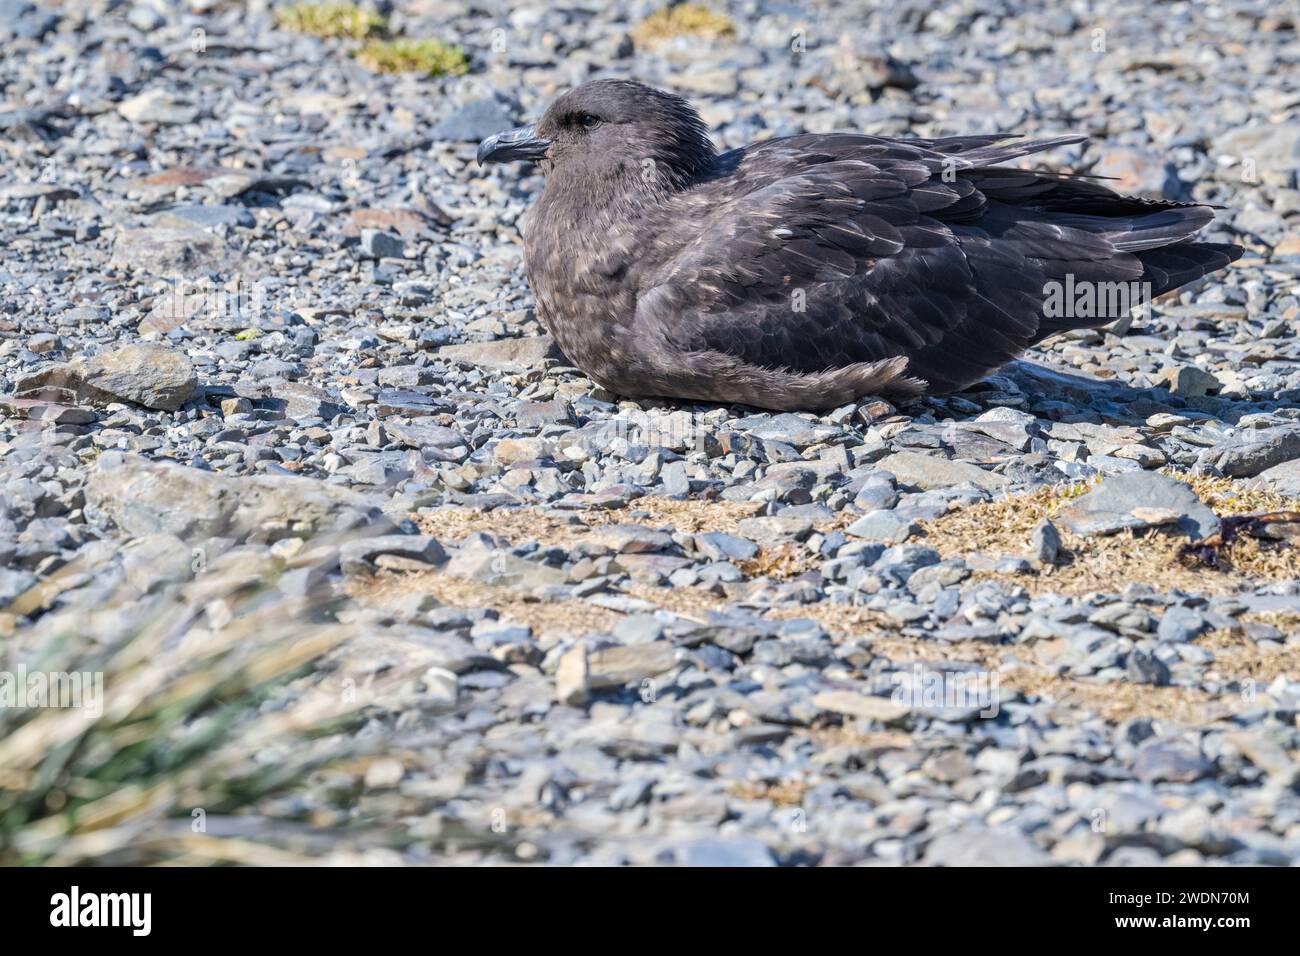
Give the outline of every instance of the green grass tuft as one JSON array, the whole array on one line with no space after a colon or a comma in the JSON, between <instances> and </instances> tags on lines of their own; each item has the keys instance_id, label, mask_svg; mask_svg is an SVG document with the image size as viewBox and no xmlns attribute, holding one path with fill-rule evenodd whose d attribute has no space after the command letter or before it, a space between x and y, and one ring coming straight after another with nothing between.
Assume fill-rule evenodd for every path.
<instances>
[{"instance_id":1,"label":"green grass tuft","mask_svg":"<svg viewBox=\"0 0 1300 956\"><path fill-rule=\"evenodd\" d=\"M248 574L237 566L204 572L185 584L142 597L127 586L103 595L102 603L121 624L105 634L100 604L49 613L30 631L0 642L0 671L15 674L20 661L33 673L97 675L102 694L97 708L0 707L0 865L152 864L160 862L274 864L306 862L311 855L285 846L286 821L268 814L268 799L290 790L301 792L316 774L342 759L355 759L358 749L345 730L358 720L359 703L348 701L329 681L327 659L353 632L333 619L327 592L291 599L274 588L279 573Z\"/></svg>"}]
</instances>

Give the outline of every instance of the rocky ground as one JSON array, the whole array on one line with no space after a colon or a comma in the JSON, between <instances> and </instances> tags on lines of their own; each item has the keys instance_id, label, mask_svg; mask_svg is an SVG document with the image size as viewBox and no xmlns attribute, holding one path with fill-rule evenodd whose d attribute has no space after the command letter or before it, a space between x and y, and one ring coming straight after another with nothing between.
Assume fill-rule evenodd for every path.
<instances>
[{"instance_id":1,"label":"rocky ground","mask_svg":"<svg viewBox=\"0 0 1300 956\"><path fill-rule=\"evenodd\" d=\"M1043 12L1014 0L876 4L733 2L711 17L652 18L657 2L410 2L386 7L388 33L453 43L466 53L464 75L377 74L353 56L363 41L295 33L270 4L196 0L0 1L0 667L106 672L102 716L10 709L0 714L0 811L0 859L53 859L754 864L1293 864L1300 861L1300 555L1289 546L1300 504L1300 210L1297 8L1269 0L1201 5L1099 0ZM619 400L549 353L522 275L519 224L541 183L522 168L479 170L472 159L479 138L538 113L559 89L596 75L628 75L689 94L726 147L805 129L924 135L996 131L1091 134L1052 162L1119 178L1122 189L1223 205L1209 237L1247 247L1237 266L1157 304L1122 336L1095 330L1058 337L967 393L901 404L872 399L822 415Z\"/></svg>"}]
</instances>

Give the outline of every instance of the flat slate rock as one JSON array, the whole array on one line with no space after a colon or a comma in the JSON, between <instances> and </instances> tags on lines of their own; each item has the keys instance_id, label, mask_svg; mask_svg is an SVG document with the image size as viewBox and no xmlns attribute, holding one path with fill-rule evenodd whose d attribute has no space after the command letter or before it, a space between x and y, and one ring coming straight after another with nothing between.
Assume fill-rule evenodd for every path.
<instances>
[{"instance_id":1,"label":"flat slate rock","mask_svg":"<svg viewBox=\"0 0 1300 956\"><path fill-rule=\"evenodd\" d=\"M1156 472L1133 472L1108 477L1092 490L1061 510L1055 518L1056 524L1078 535L1114 534L1121 531L1163 527L1196 540L1218 532L1220 522L1214 512L1198 498L1190 485Z\"/></svg>"},{"instance_id":2,"label":"flat slate rock","mask_svg":"<svg viewBox=\"0 0 1300 956\"><path fill-rule=\"evenodd\" d=\"M33 369L15 383L20 392L35 393L54 392L79 402L92 404L129 403L156 410L177 411L192 396L198 385L197 373L189 357L179 350L156 344L130 344L88 357L78 357L65 364L49 363ZM45 398L44 394L31 396Z\"/></svg>"},{"instance_id":3,"label":"flat slate rock","mask_svg":"<svg viewBox=\"0 0 1300 956\"><path fill-rule=\"evenodd\" d=\"M85 486L87 515L133 536L168 532L186 541L217 537L275 539L371 527L377 534L393 526L367 498L345 487L306 477L262 475L233 477L117 452L106 452L99 459Z\"/></svg>"},{"instance_id":4,"label":"flat slate rock","mask_svg":"<svg viewBox=\"0 0 1300 956\"><path fill-rule=\"evenodd\" d=\"M1133 773L1145 783L1169 782L1178 783L1191 783L1211 774L1214 768L1195 745L1182 740L1173 739L1149 741L1141 747L1134 762Z\"/></svg>"},{"instance_id":5,"label":"flat slate rock","mask_svg":"<svg viewBox=\"0 0 1300 956\"><path fill-rule=\"evenodd\" d=\"M83 360L75 360L71 367L78 382L77 391L85 400L105 403L122 401L134 403L147 408L174 411L180 408L194 393L198 382L193 364L183 352L157 345L129 345Z\"/></svg>"},{"instance_id":6,"label":"flat slate rock","mask_svg":"<svg viewBox=\"0 0 1300 956\"><path fill-rule=\"evenodd\" d=\"M1250 431L1207 449L1199 455L1196 464L1197 471L1221 474L1231 478L1248 478L1290 461L1300 459L1300 426L1285 425Z\"/></svg>"},{"instance_id":7,"label":"flat slate rock","mask_svg":"<svg viewBox=\"0 0 1300 956\"><path fill-rule=\"evenodd\" d=\"M1300 497L1300 457L1271 467L1261 472L1258 476L1273 491L1281 495L1291 497Z\"/></svg>"},{"instance_id":8,"label":"flat slate rock","mask_svg":"<svg viewBox=\"0 0 1300 956\"><path fill-rule=\"evenodd\" d=\"M1025 835L1016 831L987 829L979 826L971 826L963 829L938 835L927 848L922 862L934 866L957 867L1010 867L1051 865L1051 858Z\"/></svg>"},{"instance_id":9,"label":"flat slate rock","mask_svg":"<svg viewBox=\"0 0 1300 956\"><path fill-rule=\"evenodd\" d=\"M1000 489L1008 484L1008 479L1004 476L984 469L973 463L910 451L900 451L882 458L875 464L879 469L893 474L899 485L914 487L924 490L944 488L959 484L968 483L986 490Z\"/></svg>"},{"instance_id":10,"label":"flat slate rock","mask_svg":"<svg viewBox=\"0 0 1300 956\"><path fill-rule=\"evenodd\" d=\"M443 346L437 350L437 357L445 361L469 364L494 369L530 368L539 366L544 359L561 357L550 336L535 336L522 338L508 339Z\"/></svg>"},{"instance_id":11,"label":"flat slate rock","mask_svg":"<svg viewBox=\"0 0 1300 956\"><path fill-rule=\"evenodd\" d=\"M154 227L121 230L114 245L110 265L129 268L154 277L168 279L176 276L193 277L221 271L231 265L233 258L222 239L213 232L195 226L187 228Z\"/></svg>"}]
</instances>

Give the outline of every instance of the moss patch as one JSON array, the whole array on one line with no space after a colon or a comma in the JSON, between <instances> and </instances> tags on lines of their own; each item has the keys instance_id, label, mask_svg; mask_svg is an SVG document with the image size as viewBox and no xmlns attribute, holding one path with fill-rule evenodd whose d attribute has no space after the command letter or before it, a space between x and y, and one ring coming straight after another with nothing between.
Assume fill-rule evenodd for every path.
<instances>
[{"instance_id":1,"label":"moss patch","mask_svg":"<svg viewBox=\"0 0 1300 956\"><path fill-rule=\"evenodd\" d=\"M368 37L382 35L387 31L387 20L381 15L353 4L339 3L325 3L321 4L301 3L278 9L276 13L277 25L282 28L319 37L337 39L364 39Z\"/></svg>"},{"instance_id":2,"label":"moss patch","mask_svg":"<svg viewBox=\"0 0 1300 956\"><path fill-rule=\"evenodd\" d=\"M375 72L387 74L414 73L433 77L442 76L460 76L468 71L468 60L463 50L459 47L431 39L397 39L367 43L356 55L358 62Z\"/></svg>"},{"instance_id":3,"label":"moss patch","mask_svg":"<svg viewBox=\"0 0 1300 956\"><path fill-rule=\"evenodd\" d=\"M682 4L661 9L652 14L631 30L631 36L638 46L651 46L679 36L690 36L713 40L733 37L736 31L733 21L726 15L697 4Z\"/></svg>"}]
</instances>

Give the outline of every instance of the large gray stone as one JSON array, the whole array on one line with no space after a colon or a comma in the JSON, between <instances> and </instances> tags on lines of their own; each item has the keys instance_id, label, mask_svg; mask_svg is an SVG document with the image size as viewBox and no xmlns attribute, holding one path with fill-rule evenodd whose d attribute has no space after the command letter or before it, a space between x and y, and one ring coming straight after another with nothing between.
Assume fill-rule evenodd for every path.
<instances>
[{"instance_id":1,"label":"large gray stone","mask_svg":"<svg viewBox=\"0 0 1300 956\"><path fill-rule=\"evenodd\" d=\"M641 681L672 669L677 664L678 650L674 645L666 641L652 641L647 643L621 646L612 646L587 652L587 686L592 689L610 688Z\"/></svg>"},{"instance_id":2,"label":"large gray stone","mask_svg":"<svg viewBox=\"0 0 1300 956\"><path fill-rule=\"evenodd\" d=\"M467 445L467 440L460 432L452 428L419 422L411 423L389 420L384 422L384 427L391 438L409 448L424 449L449 449Z\"/></svg>"},{"instance_id":3,"label":"large gray stone","mask_svg":"<svg viewBox=\"0 0 1300 956\"><path fill-rule=\"evenodd\" d=\"M1190 783L1210 774L1214 768L1195 745L1179 739L1151 740L1141 747L1134 762L1133 771L1136 777L1145 783L1171 782L1176 783Z\"/></svg>"},{"instance_id":4,"label":"large gray stone","mask_svg":"<svg viewBox=\"0 0 1300 956\"><path fill-rule=\"evenodd\" d=\"M944 488L963 483L969 483L986 490L996 490L1009 483L1006 477L986 470L970 462L947 459L914 451L902 451L887 456L875 464L878 469L892 473L899 485L915 487L924 490Z\"/></svg>"},{"instance_id":5,"label":"large gray stone","mask_svg":"<svg viewBox=\"0 0 1300 956\"><path fill-rule=\"evenodd\" d=\"M1196 540L1219 531L1219 521L1213 511L1198 498L1190 485L1156 472L1134 472L1110 477L1057 514L1055 523L1078 535L1111 534L1128 529L1135 530L1152 527L1168 527Z\"/></svg>"},{"instance_id":6,"label":"large gray stone","mask_svg":"<svg viewBox=\"0 0 1300 956\"><path fill-rule=\"evenodd\" d=\"M971 826L963 829L939 835L928 846L922 861L928 865L951 867L1011 867L1052 865L1052 860L1048 855L1020 832L1012 830L993 830L980 826Z\"/></svg>"},{"instance_id":7,"label":"large gray stone","mask_svg":"<svg viewBox=\"0 0 1300 956\"><path fill-rule=\"evenodd\" d=\"M1234 478L1253 477L1286 462L1300 459L1300 426L1279 426L1247 432L1230 440L1207 449L1198 456L1196 470L1202 473L1217 473Z\"/></svg>"},{"instance_id":8,"label":"large gray stone","mask_svg":"<svg viewBox=\"0 0 1300 956\"><path fill-rule=\"evenodd\" d=\"M378 559L387 557L400 559L405 566L415 567L440 564L447 560L446 553L438 541L427 535L399 535L380 535L346 543L340 550L340 563L344 573L353 574L374 570Z\"/></svg>"},{"instance_id":9,"label":"large gray stone","mask_svg":"<svg viewBox=\"0 0 1300 956\"><path fill-rule=\"evenodd\" d=\"M127 346L71 363L70 371L76 379L78 394L83 400L102 403L128 402L159 410L176 411L191 397L198 383L194 368L187 356L177 350L158 345L141 344Z\"/></svg>"},{"instance_id":10,"label":"large gray stone","mask_svg":"<svg viewBox=\"0 0 1300 956\"><path fill-rule=\"evenodd\" d=\"M286 417L296 420L317 418L324 420L329 420L343 411L344 406L333 398L326 390L318 386L302 382L276 381L272 387L272 403L281 407Z\"/></svg>"},{"instance_id":11,"label":"large gray stone","mask_svg":"<svg viewBox=\"0 0 1300 956\"><path fill-rule=\"evenodd\" d=\"M392 529L391 522L366 498L348 489L311 478L283 476L227 476L110 451L101 456L85 488L87 516L96 522L114 526L132 537L164 533L189 541L217 537L268 540L366 527L377 532Z\"/></svg>"},{"instance_id":12,"label":"large gray stone","mask_svg":"<svg viewBox=\"0 0 1300 956\"><path fill-rule=\"evenodd\" d=\"M216 233L196 227L188 228L151 228L124 229L119 233L114 245L110 265L129 268L136 271L161 278L191 277L220 271L231 263L231 257L222 239Z\"/></svg>"},{"instance_id":13,"label":"large gray stone","mask_svg":"<svg viewBox=\"0 0 1300 956\"><path fill-rule=\"evenodd\" d=\"M674 545L671 535L664 531L633 524L599 526L593 533L594 540L620 554L637 554L658 553L672 550Z\"/></svg>"},{"instance_id":14,"label":"large gray stone","mask_svg":"<svg viewBox=\"0 0 1300 956\"><path fill-rule=\"evenodd\" d=\"M867 540L891 545L905 542L919 527L914 520L893 510L882 509L869 512L844 530L847 535Z\"/></svg>"},{"instance_id":15,"label":"large gray stone","mask_svg":"<svg viewBox=\"0 0 1300 956\"><path fill-rule=\"evenodd\" d=\"M1300 457L1271 467L1261 472L1258 477L1269 485L1270 490L1282 495L1290 497L1300 497Z\"/></svg>"},{"instance_id":16,"label":"large gray stone","mask_svg":"<svg viewBox=\"0 0 1300 956\"><path fill-rule=\"evenodd\" d=\"M46 398L56 394L73 401L100 404L123 402L166 411L176 411L190 398L197 386L197 375L188 357L174 349L152 343L123 346L88 358L79 357L65 364L54 363L42 365L19 376L15 383L16 391Z\"/></svg>"},{"instance_id":17,"label":"large gray stone","mask_svg":"<svg viewBox=\"0 0 1300 956\"><path fill-rule=\"evenodd\" d=\"M802 448L834 438L841 433L841 428L829 426L795 413L783 413L774 415L757 415L733 421L731 426L763 441L777 441L787 443L797 448Z\"/></svg>"},{"instance_id":18,"label":"large gray stone","mask_svg":"<svg viewBox=\"0 0 1300 956\"><path fill-rule=\"evenodd\" d=\"M514 369L540 367L544 359L553 355L554 343L548 335L527 337L443 346L437 352L437 357L444 361L475 365L493 369Z\"/></svg>"},{"instance_id":19,"label":"large gray stone","mask_svg":"<svg viewBox=\"0 0 1300 956\"><path fill-rule=\"evenodd\" d=\"M756 556L759 549L754 543L744 538L722 532L707 532L695 535L693 540L696 551L708 559L714 561L726 561L747 560Z\"/></svg>"}]
</instances>

